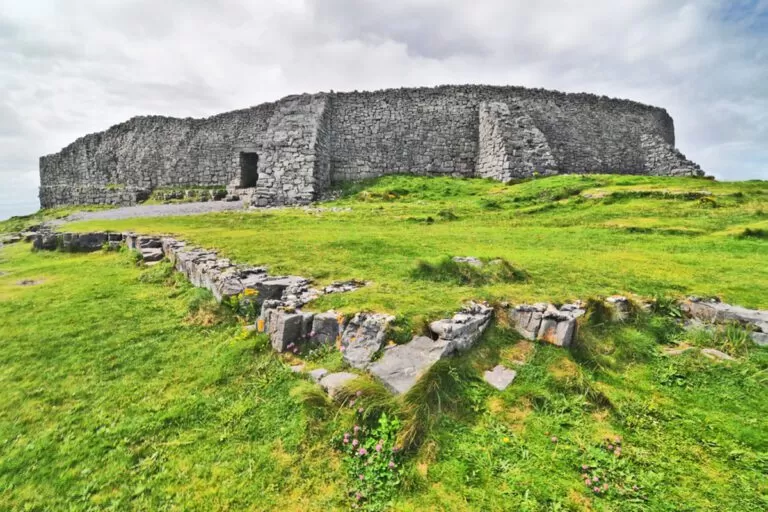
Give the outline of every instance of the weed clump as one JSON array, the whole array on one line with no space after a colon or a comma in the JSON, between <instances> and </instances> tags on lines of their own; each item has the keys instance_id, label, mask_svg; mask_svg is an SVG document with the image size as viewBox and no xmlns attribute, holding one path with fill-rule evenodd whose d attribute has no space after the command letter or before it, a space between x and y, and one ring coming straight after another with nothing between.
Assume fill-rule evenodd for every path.
<instances>
[{"instance_id":1,"label":"weed clump","mask_svg":"<svg viewBox=\"0 0 768 512\"><path fill-rule=\"evenodd\" d=\"M411 273L412 279L449 283L464 286L479 286L496 283L524 282L529 279L528 273L516 267L504 259L481 259L479 265L467 262L458 261L450 257L445 257L436 263L420 261Z\"/></svg>"},{"instance_id":2,"label":"weed clump","mask_svg":"<svg viewBox=\"0 0 768 512\"><path fill-rule=\"evenodd\" d=\"M757 229L745 228L738 236L738 238L743 239L755 239L768 240L768 230L756 228Z\"/></svg>"}]
</instances>

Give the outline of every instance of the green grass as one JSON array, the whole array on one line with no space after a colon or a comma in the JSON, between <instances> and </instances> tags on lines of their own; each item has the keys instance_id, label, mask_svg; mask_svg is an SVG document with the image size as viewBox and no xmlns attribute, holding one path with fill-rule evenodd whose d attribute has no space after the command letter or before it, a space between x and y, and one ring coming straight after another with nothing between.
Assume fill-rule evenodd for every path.
<instances>
[{"instance_id":1,"label":"green grass","mask_svg":"<svg viewBox=\"0 0 768 512\"><path fill-rule=\"evenodd\" d=\"M743 333L729 325L713 333L682 333L672 320L679 312L672 301L661 300L654 316L639 315L621 324L605 324L594 313L571 350L525 342L501 323L492 326L482 342L465 356L440 362L409 396L395 400L371 379L358 379L334 405L313 384L288 369L298 358L273 355L264 336L247 336L233 313L215 304L208 293L191 287L165 263L143 271L128 254L111 252L86 254L34 253L22 243L0 250L0 510L349 510L358 489L372 494L367 509L430 510L762 511L768 507L768 350L746 345ZM346 186L346 196L333 204L352 211L312 212L296 209L81 224L78 229L126 229L176 233L245 262L268 263L276 270L311 275L322 282L352 277L375 281L369 288L325 299L315 307L370 308L398 313L398 336L404 339L428 320L455 310L463 299L558 300L631 292L647 295L715 294L746 306L767 306L766 240L749 234L766 229L765 182L717 183L704 180L592 176L550 178L507 186L485 181L390 177L371 184ZM394 480L383 462L368 468L348 456L340 439L358 423L372 445L383 413L389 418L388 443L395 437L402 447ZM663 356L661 348L682 343L725 350L738 357L736 362L712 362L693 350L678 356ZM503 393L496 392L481 381L482 372L500 363L518 369L516 381ZM504 260L511 265L478 273L447 263L452 255ZM306 356L307 367L343 368L338 352L319 350ZM584 473L610 485L598 495L584 484ZM354 478L357 471L366 471L365 486ZM622 453L614 455L617 435Z\"/></svg>"},{"instance_id":2,"label":"green grass","mask_svg":"<svg viewBox=\"0 0 768 512\"><path fill-rule=\"evenodd\" d=\"M370 509L417 510L654 510L764 510L768 503L767 350L753 348L734 363L714 363L693 352L676 357L660 356L661 344L687 340L665 317L642 317L621 325L585 325L574 351L530 344L498 324L468 356L440 363L406 400L394 400L376 384L363 379L350 390L342 407L329 403L316 387L288 369L296 361L271 354L263 337L247 337L231 314L213 304L208 293L192 288L165 265L142 271L126 253L32 253L25 244L0 251L0 478L0 510L347 510L358 486L339 440L356 422L368 429L384 413L403 424L400 439L411 434L411 449L398 457L398 484L384 480ZM526 358L513 385L501 394L479 380L482 370ZM610 485L608 492L597 496L583 484L581 465ZM622 454L616 458L606 445L621 435ZM388 471L383 465L366 473L372 477ZM323 361L338 365L338 358L328 353ZM19 286L21 279L38 281L36 286ZM699 333L690 342L707 345Z\"/></svg>"},{"instance_id":3,"label":"green grass","mask_svg":"<svg viewBox=\"0 0 768 512\"><path fill-rule=\"evenodd\" d=\"M554 177L509 185L474 179L387 177L372 183L347 185L345 197L326 206L341 206L352 211L320 212L297 209L222 213L197 216L76 223L65 229L87 230L106 229L175 234L241 262L270 265L274 271L310 276L321 282L353 278L372 281L372 285L351 294L331 296L320 301L315 308L333 307L349 312L364 308L405 315L435 318L457 309L464 300L480 298L516 301L562 301L616 293L720 295L724 300L750 307L768 307L768 249L764 238L744 235L768 228L768 184L762 182L720 183L702 179L591 175ZM529 279L469 286L459 282L413 279L423 261L434 266L451 256L474 256L487 259L502 258L528 275Z\"/></svg>"},{"instance_id":4,"label":"green grass","mask_svg":"<svg viewBox=\"0 0 768 512\"><path fill-rule=\"evenodd\" d=\"M33 214L21 216L15 216L4 220L0 220L0 234L4 233L19 232L23 231L32 226L38 225L42 222L57 219L61 219L73 213L81 211L94 211L114 208L114 206L106 205L86 205L82 206L70 206L46 209L41 210Z\"/></svg>"}]
</instances>

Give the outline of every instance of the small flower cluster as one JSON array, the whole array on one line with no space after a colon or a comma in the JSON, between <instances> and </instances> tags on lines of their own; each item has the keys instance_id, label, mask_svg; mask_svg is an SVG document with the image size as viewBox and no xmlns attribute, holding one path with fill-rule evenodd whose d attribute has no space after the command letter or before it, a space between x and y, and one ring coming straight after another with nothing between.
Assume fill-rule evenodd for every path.
<instances>
[{"instance_id":1,"label":"small flower cluster","mask_svg":"<svg viewBox=\"0 0 768 512\"><path fill-rule=\"evenodd\" d=\"M389 419L386 414L382 413L375 428L355 424L350 431L344 433L341 440L341 450L347 454L348 471L353 482L351 492L354 509L365 503L369 506L376 503L385 503L393 496L400 479L398 462L399 450L393 445L400 425L397 419ZM360 400L362 393L358 392L355 399ZM350 403L353 408L356 402L354 398ZM358 408L357 412L361 414L364 408Z\"/></svg>"},{"instance_id":2,"label":"small flower cluster","mask_svg":"<svg viewBox=\"0 0 768 512\"><path fill-rule=\"evenodd\" d=\"M300 350L299 351L299 347L294 343L292 342L288 344L286 348L291 352L296 355L298 355Z\"/></svg>"},{"instance_id":3,"label":"small flower cluster","mask_svg":"<svg viewBox=\"0 0 768 512\"><path fill-rule=\"evenodd\" d=\"M359 402L355 399L351 399L348 404L350 408L354 408L354 406ZM365 409L361 406L357 408L357 413L359 414L363 414L364 410ZM355 396L359 399L362 395L362 391L357 391Z\"/></svg>"},{"instance_id":4,"label":"small flower cluster","mask_svg":"<svg viewBox=\"0 0 768 512\"><path fill-rule=\"evenodd\" d=\"M601 480L600 476L596 473L598 468L591 468L586 465L581 465L582 473L582 478L586 486L598 495L606 493L610 487L608 483Z\"/></svg>"},{"instance_id":5,"label":"small flower cluster","mask_svg":"<svg viewBox=\"0 0 768 512\"><path fill-rule=\"evenodd\" d=\"M612 441L610 438L606 438L605 443L605 449L610 453L617 457L621 456L622 447L621 446L622 440L620 436L615 436Z\"/></svg>"}]
</instances>

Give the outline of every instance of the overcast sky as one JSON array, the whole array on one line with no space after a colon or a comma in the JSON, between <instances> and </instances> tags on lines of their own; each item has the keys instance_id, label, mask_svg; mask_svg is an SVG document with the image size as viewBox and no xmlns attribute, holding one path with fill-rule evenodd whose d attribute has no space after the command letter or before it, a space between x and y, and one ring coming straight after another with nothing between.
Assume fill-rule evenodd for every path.
<instances>
[{"instance_id":1,"label":"overcast sky","mask_svg":"<svg viewBox=\"0 0 768 512\"><path fill-rule=\"evenodd\" d=\"M464 83L511 84L628 98L667 108L675 121L678 149L719 179L768 179L768 0L709 1L655 0L239 0L0 0L0 218L37 210L38 156L56 152L83 134L100 131L136 115L155 114L202 117L281 98L293 93Z\"/></svg>"}]
</instances>

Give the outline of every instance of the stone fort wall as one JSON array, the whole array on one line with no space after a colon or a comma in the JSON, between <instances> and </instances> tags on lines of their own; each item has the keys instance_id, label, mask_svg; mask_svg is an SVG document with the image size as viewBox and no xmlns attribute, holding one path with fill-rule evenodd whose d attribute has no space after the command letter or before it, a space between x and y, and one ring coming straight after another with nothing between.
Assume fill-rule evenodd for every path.
<instances>
[{"instance_id":1,"label":"stone fort wall","mask_svg":"<svg viewBox=\"0 0 768 512\"><path fill-rule=\"evenodd\" d=\"M586 94L568 94L540 89L471 85L290 96L275 102L201 119L180 119L156 116L137 117L102 132L82 137L58 153L40 158L40 199L42 207L88 203L132 204L158 187L253 185L245 177L243 154L254 155L258 174L255 197L258 205L301 204L314 200L333 183L399 173L493 178L503 181L539 174L591 172L666 175L701 175L702 171L674 148L674 122L664 109L633 102Z\"/></svg>"}]
</instances>

